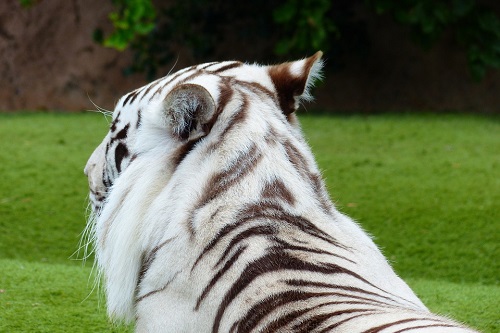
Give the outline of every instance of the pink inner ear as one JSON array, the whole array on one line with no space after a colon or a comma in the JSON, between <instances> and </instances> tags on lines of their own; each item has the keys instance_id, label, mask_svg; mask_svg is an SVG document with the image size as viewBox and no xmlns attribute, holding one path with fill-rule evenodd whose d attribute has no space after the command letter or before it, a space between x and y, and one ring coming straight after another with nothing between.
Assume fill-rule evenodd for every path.
<instances>
[{"instance_id":1,"label":"pink inner ear","mask_svg":"<svg viewBox=\"0 0 500 333\"><path fill-rule=\"evenodd\" d=\"M278 96L280 106L284 114L288 115L296 111L298 98L305 93L310 75L317 76L319 73L311 73L314 64L318 62L322 56L322 52L319 51L315 54L308 58L294 62L289 62L269 67L268 71L272 81L275 86Z\"/></svg>"}]
</instances>

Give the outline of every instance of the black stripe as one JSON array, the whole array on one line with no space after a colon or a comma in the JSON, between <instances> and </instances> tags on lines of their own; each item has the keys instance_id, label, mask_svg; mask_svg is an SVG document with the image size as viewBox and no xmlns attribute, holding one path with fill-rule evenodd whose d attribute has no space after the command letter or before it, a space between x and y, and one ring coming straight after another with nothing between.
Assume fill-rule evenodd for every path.
<instances>
[{"instance_id":1,"label":"black stripe","mask_svg":"<svg viewBox=\"0 0 500 333\"><path fill-rule=\"evenodd\" d=\"M392 297L382 296L382 295L367 291L363 289L359 289L354 287L344 287L336 285L328 284L329 283L314 282L302 280L288 280L289 283L296 286L310 286L327 288L331 288L340 289L345 288L350 291L354 291L379 297L389 300L393 302L399 302L395 300L398 299L408 303L413 304L417 307L420 306L414 302L404 298L398 295L391 293L376 286L370 283L367 283L375 288Z\"/></svg>"},{"instance_id":2,"label":"black stripe","mask_svg":"<svg viewBox=\"0 0 500 333\"><path fill-rule=\"evenodd\" d=\"M364 317L370 315L376 315L381 313L377 311L373 311L373 312L359 314L345 319L338 322L334 324L330 325L326 327L322 330L317 333L327 333L331 332L331 330L343 324L352 320L360 317Z\"/></svg>"},{"instance_id":3,"label":"black stripe","mask_svg":"<svg viewBox=\"0 0 500 333\"><path fill-rule=\"evenodd\" d=\"M372 311L368 309L347 309L345 310L337 311L329 313L325 313L310 317L305 320L299 324L293 326L294 332L310 332L317 328L321 325L326 321L330 320L338 316L341 316L347 314L362 312L362 313Z\"/></svg>"},{"instance_id":4,"label":"black stripe","mask_svg":"<svg viewBox=\"0 0 500 333\"><path fill-rule=\"evenodd\" d=\"M262 94L266 95L268 97L275 102L276 102L276 96L272 91L260 84L256 82L249 82L237 80L235 80L235 83L259 95Z\"/></svg>"},{"instance_id":5,"label":"black stripe","mask_svg":"<svg viewBox=\"0 0 500 333\"><path fill-rule=\"evenodd\" d=\"M300 251L307 252L315 254L322 254L336 257L352 263L356 265L356 262L344 256L338 254L323 250L319 249L310 248L303 246L299 246L290 244L280 239L275 239L276 243L285 248L288 250L296 251Z\"/></svg>"},{"instance_id":6,"label":"black stripe","mask_svg":"<svg viewBox=\"0 0 500 333\"><path fill-rule=\"evenodd\" d=\"M337 265L329 263L321 263L317 264L306 262L292 256L282 249L278 248L271 248L267 254L260 258L248 264L237 280L233 283L231 287L224 296L218 308L212 329L213 333L218 332L222 318L227 308L240 293L257 278L264 274L279 271L287 271L310 272L324 274L346 274L374 287L379 289L361 276L347 269Z\"/></svg>"},{"instance_id":7,"label":"black stripe","mask_svg":"<svg viewBox=\"0 0 500 333\"><path fill-rule=\"evenodd\" d=\"M123 159L129 156L129 152L126 145L120 142L116 147L115 150L115 163L116 169L118 173L121 173L122 167L122 163Z\"/></svg>"},{"instance_id":8,"label":"black stripe","mask_svg":"<svg viewBox=\"0 0 500 333\"><path fill-rule=\"evenodd\" d=\"M329 296L329 293L316 293L291 290L272 295L259 302L247 311L245 316L239 320L239 322L237 333L251 332L262 320L264 318L275 310L289 303L308 300L321 297ZM271 325L272 329L268 326L262 332L275 332L279 327L283 326L283 321L285 325L291 320L300 316L311 310L309 309L302 309L286 314L286 315L276 319L276 322Z\"/></svg>"},{"instance_id":9,"label":"black stripe","mask_svg":"<svg viewBox=\"0 0 500 333\"><path fill-rule=\"evenodd\" d=\"M157 89L153 95L149 98L149 102L151 102L153 98L157 95L161 94L161 93L165 87L166 87L181 76L187 73L191 70L195 69L194 65L193 67L187 69L187 70L179 72L170 78L169 80L162 84L162 86ZM195 72L195 73L190 75L189 77L192 77L190 76L195 75L196 76L200 74L196 74L199 72ZM183 82L186 80L184 79L180 81Z\"/></svg>"},{"instance_id":10,"label":"black stripe","mask_svg":"<svg viewBox=\"0 0 500 333\"><path fill-rule=\"evenodd\" d=\"M230 269L247 247L243 246L238 249L234 254L226 263L214 276L208 284L204 289L202 293L198 298L196 305L194 309L196 311L198 310L201 303L205 298L208 294L212 288L223 275Z\"/></svg>"},{"instance_id":11,"label":"black stripe","mask_svg":"<svg viewBox=\"0 0 500 333\"><path fill-rule=\"evenodd\" d=\"M176 272L172 278L168 281L162 287L158 289L156 289L136 298L136 301L137 303L141 301L146 298L158 293L164 291L177 276L180 272L179 270L178 272Z\"/></svg>"},{"instance_id":12,"label":"black stripe","mask_svg":"<svg viewBox=\"0 0 500 333\"><path fill-rule=\"evenodd\" d=\"M202 137L196 138L188 141L178 148L177 149L172 158L173 164L176 167L180 165L181 163L185 158L196 146L204 137L203 135Z\"/></svg>"},{"instance_id":13,"label":"black stripe","mask_svg":"<svg viewBox=\"0 0 500 333\"><path fill-rule=\"evenodd\" d=\"M289 160L296 169L301 176L309 181L310 185L316 196L316 198L322 209L326 214L331 214L331 206L328 195L324 186L324 184L320 175L316 173L310 171L307 160L302 155L299 149L294 146L290 141L286 141L288 142L283 143L287 156Z\"/></svg>"},{"instance_id":14,"label":"black stripe","mask_svg":"<svg viewBox=\"0 0 500 333\"><path fill-rule=\"evenodd\" d=\"M139 92L139 90L136 90L128 94L124 101L123 100L122 107L123 107L128 103L131 98L134 99L135 99L135 98ZM132 104L132 101L131 102Z\"/></svg>"},{"instance_id":15,"label":"black stripe","mask_svg":"<svg viewBox=\"0 0 500 333\"><path fill-rule=\"evenodd\" d=\"M303 157L298 148L297 148L289 141L287 141L283 143L283 146L287 156L292 165L296 168L300 175L302 175L308 177L310 173L308 164L306 159Z\"/></svg>"},{"instance_id":16,"label":"black stripe","mask_svg":"<svg viewBox=\"0 0 500 333\"><path fill-rule=\"evenodd\" d=\"M258 219L276 221L281 224L286 223L297 228L310 236L317 237L330 244L343 249L349 252L350 248L335 241L332 237L325 233L305 218L284 212L282 207L278 205L266 202L261 202L249 205L239 213L235 220L235 222L222 228L204 249L197 259L193 267L193 269L206 253L213 249L220 240L234 230L246 224L248 221ZM334 256L350 261L350 259L339 255Z\"/></svg>"},{"instance_id":17,"label":"black stripe","mask_svg":"<svg viewBox=\"0 0 500 333\"><path fill-rule=\"evenodd\" d=\"M140 127L142 122L142 110L139 108L137 112L137 116L138 116L136 124L136 129Z\"/></svg>"},{"instance_id":18,"label":"black stripe","mask_svg":"<svg viewBox=\"0 0 500 333\"><path fill-rule=\"evenodd\" d=\"M206 69L210 67L221 63L219 62L210 62L212 63L203 64L205 65L201 67L197 67L200 69Z\"/></svg>"},{"instance_id":19,"label":"black stripe","mask_svg":"<svg viewBox=\"0 0 500 333\"><path fill-rule=\"evenodd\" d=\"M240 67L244 64L240 62L233 62L215 70L209 72L215 74L219 74L223 72L234 68Z\"/></svg>"},{"instance_id":20,"label":"black stripe","mask_svg":"<svg viewBox=\"0 0 500 333\"><path fill-rule=\"evenodd\" d=\"M221 82L219 84L219 92L220 90L217 106L219 115L223 110L224 110L227 104L234 94L233 88L231 84L232 80L225 78L221 78Z\"/></svg>"},{"instance_id":21,"label":"black stripe","mask_svg":"<svg viewBox=\"0 0 500 333\"><path fill-rule=\"evenodd\" d=\"M321 207L326 214L331 214L331 204L329 200L329 197L326 190L322 179L320 175L314 173L310 173L309 178L316 196L317 201L318 200Z\"/></svg>"},{"instance_id":22,"label":"black stripe","mask_svg":"<svg viewBox=\"0 0 500 333\"><path fill-rule=\"evenodd\" d=\"M284 211L282 207L276 204L264 202L261 202L256 204L250 205L239 214L239 219L246 220L258 218L263 218L283 222L296 227L305 233L323 240L328 243L337 247L347 250L349 250L349 247L339 243L331 236L317 227L312 222L301 216L293 215Z\"/></svg>"},{"instance_id":23,"label":"black stripe","mask_svg":"<svg viewBox=\"0 0 500 333\"><path fill-rule=\"evenodd\" d=\"M386 324L371 328L360 333L376 333L381 331L392 326L394 326L406 323L418 321L428 320L430 319L418 318L409 318L405 319L393 322L387 323Z\"/></svg>"},{"instance_id":24,"label":"black stripe","mask_svg":"<svg viewBox=\"0 0 500 333\"><path fill-rule=\"evenodd\" d=\"M216 266L220 265L224 261L227 256L232 250L233 248L241 242L250 238L254 236L269 236L276 235L276 230L270 226L256 226L247 229L233 237L230 243L227 245L225 250L219 260L215 265Z\"/></svg>"},{"instance_id":25,"label":"black stripe","mask_svg":"<svg viewBox=\"0 0 500 333\"><path fill-rule=\"evenodd\" d=\"M166 78L166 77L162 78L161 78L149 84L149 85L145 92L143 97L145 97L150 91L150 90L156 86Z\"/></svg>"},{"instance_id":26,"label":"black stripe","mask_svg":"<svg viewBox=\"0 0 500 333\"><path fill-rule=\"evenodd\" d=\"M243 318L238 321L238 329L236 332L241 333L250 332L267 316L277 309L286 309L290 306L284 306L290 303L310 300L314 298L319 298L332 296L332 293L305 292L301 291L291 290L276 294L274 294L261 301L248 310ZM289 312L273 320L271 324L268 325L261 331L266 332L276 332L281 328L289 324L294 320L304 315L309 312L328 306L346 304L345 302L328 301L311 307ZM372 311L369 309L346 309L341 311L331 312L324 314L324 320L334 317L350 313ZM311 326L303 327L299 324L294 327L294 332L308 332L315 328ZM318 316L313 316L301 322L305 324L308 323L312 325L313 323L320 324Z\"/></svg>"},{"instance_id":27,"label":"black stripe","mask_svg":"<svg viewBox=\"0 0 500 333\"><path fill-rule=\"evenodd\" d=\"M167 239L167 240L154 247L148 254L144 256L138 278L137 287L139 287L139 286L154 260L156 259L156 255L159 250L164 246L169 243L173 239Z\"/></svg>"},{"instance_id":28,"label":"black stripe","mask_svg":"<svg viewBox=\"0 0 500 333\"><path fill-rule=\"evenodd\" d=\"M217 103L217 107L214 113L210 119L206 123L202 124L202 129L204 133L210 133L217 120L219 116L224 110L227 104L233 95L233 90L230 84L230 80L223 79L219 84L219 95ZM242 115L246 115L245 110L241 108L237 113L243 112ZM210 151L213 147L213 146L206 150ZM245 117L241 117L241 121Z\"/></svg>"},{"instance_id":29,"label":"black stripe","mask_svg":"<svg viewBox=\"0 0 500 333\"><path fill-rule=\"evenodd\" d=\"M175 86L181 85L188 81L193 79L206 73L202 72L203 71L195 71L193 74L189 75L186 77L180 80Z\"/></svg>"},{"instance_id":30,"label":"black stripe","mask_svg":"<svg viewBox=\"0 0 500 333\"><path fill-rule=\"evenodd\" d=\"M130 101L130 103L131 105L140 94L142 92L142 88L141 90L136 91L133 95Z\"/></svg>"},{"instance_id":31,"label":"black stripe","mask_svg":"<svg viewBox=\"0 0 500 333\"><path fill-rule=\"evenodd\" d=\"M220 114L223 112L226 106L234 95L233 89L231 85L231 81L225 78L221 78L218 88L219 88L219 95L217 103L217 107L215 112L211 119L206 123L204 130L208 133L212 128ZM239 112L242 111L241 107Z\"/></svg>"},{"instance_id":32,"label":"black stripe","mask_svg":"<svg viewBox=\"0 0 500 333\"><path fill-rule=\"evenodd\" d=\"M353 292L359 293L385 299L391 302L395 302L395 300L389 297L385 296L372 292L363 289L350 286L345 286L326 283L303 280L290 279L292 280L286 280L286 283L292 286L311 287L322 288L337 289ZM390 304L389 302L384 304Z\"/></svg>"},{"instance_id":33,"label":"black stripe","mask_svg":"<svg viewBox=\"0 0 500 333\"><path fill-rule=\"evenodd\" d=\"M446 327L463 328L459 326L450 324L446 324L442 323L444 324L436 324L424 325L409 327L393 332L394 333L408 332L408 331L417 329L435 327Z\"/></svg>"},{"instance_id":34,"label":"black stripe","mask_svg":"<svg viewBox=\"0 0 500 333\"><path fill-rule=\"evenodd\" d=\"M279 179L275 179L271 182L266 182L263 188L262 193L262 197L266 199L279 199L291 205L295 205L295 198L291 191L287 187L283 181Z\"/></svg>"},{"instance_id":35,"label":"black stripe","mask_svg":"<svg viewBox=\"0 0 500 333\"><path fill-rule=\"evenodd\" d=\"M237 112L233 113L230 118L227 122L227 125L222 132L217 142L224 142L225 140L225 136L237 125L242 123L246 120L249 106L250 104L246 95L242 95L243 100L241 105ZM210 148L214 150L215 147Z\"/></svg>"},{"instance_id":36,"label":"black stripe","mask_svg":"<svg viewBox=\"0 0 500 333\"><path fill-rule=\"evenodd\" d=\"M110 177L109 173L111 171L104 169L103 168L102 175L103 183L107 190L108 189L113 185L113 183ZM106 172L107 170L108 172Z\"/></svg>"},{"instance_id":37,"label":"black stripe","mask_svg":"<svg viewBox=\"0 0 500 333\"><path fill-rule=\"evenodd\" d=\"M124 128L119 131L115 136L111 138L110 143L112 143L117 140L122 140L126 138L128 134L128 130L130 126L130 124L127 124Z\"/></svg>"},{"instance_id":38,"label":"black stripe","mask_svg":"<svg viewBox=\"0 0 500 333\"><path fill-rule=\"evenodd\" d=\"M116 130L116 127L119 121L120 121L121 109L117 114L110 127L110 131L113 132Z\"/></svg>"},{"instance_id":39,"label":"black stripe","mask_svg":"<svg viewBox=\"0 0 500 333\"><path fill-rule=\"evenodd\" d=\"M258 150L254 142L246 151L240 151L237 157L230 162L230 167L227 169L212 176L209 180L196 207L191 213L188 223L188 228L193 235L194 230L193 226L194 220L194 216L197 210L204 206L225 192L230 188L239 183L256 167L262 158L262 153Z\"/></svg>"},{"instance_id":40,"label":"black stripe","mask_svg":"<svg viewBox=\"0 0 500 333\"><path fill-rule=\"evenodd\" d=\"M207 204L211 201L236 184L242 181L244 177L250 173L256 166L262 157L262 153L258 149L256 144L253 142L247 150L239 152L238 156L229 163L230 167L212 176L205 188L202 197L197 207L201 207Z\"/></svg>"}]
</instances>

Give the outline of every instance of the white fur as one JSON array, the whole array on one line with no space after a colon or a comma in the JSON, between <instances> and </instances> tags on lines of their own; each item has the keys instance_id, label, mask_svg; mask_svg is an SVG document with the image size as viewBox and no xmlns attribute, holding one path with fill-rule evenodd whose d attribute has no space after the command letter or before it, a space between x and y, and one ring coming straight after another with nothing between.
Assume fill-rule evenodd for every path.
<instances>
[{"instance_id":1,"label":"white fur","mask_svg":"<svg viewBox=\"0 0 500 333\"><path fill-rule=\"evenodd\" d=\"M131 322L137 318L136 332L211 332L218 306L231 283L238 279L247 263L265 254L270 241L260 238L242 242L246 247L241 258L221 278L195 312L193 307L218 268L215 263L229 243L224 238L195 265L197 259L207 245L226 226L231 224L244 206L260 199L263 183L282 178L297 200L293 207L286 208L291 215L302 216L352 250L344 250L314 238L308 239L309 244L351 258L353 263L342 263L378 287L370 287L346 274L329 277L331 283L368 289L374 292L381 288L394 294L393 309L371 320L383 322L418 315L428 318L433 317L410 289L394 272L369 236L353 221L340 213L329 202L328 211L320 208L318 196L297 168L292 165L282 144L285 139L299 149L310 173L319 175L319 170L298 126L288 122L270 97L258 98L244 87L235 90L232 98L210 132L178 166L174 165L176 150L183 144L173 136L165 117L163 101L176 83L192 74L187 70L167 86L156 81L157 88L147 92L147 85L133 104L122 107L124 97L119 101L115 114L120 110L125 122L133 123L137 108L142 109L142 123L138 130L129 130L127 141L134 159L115 180L93 228L96 240L96 258L105 281L108 312L111 318ZM267 145L265 135L272 128L276 135L274 148L260 150L261 158L254 171L204 206L197 206L205 194L214 174L231 167L240 153L255 145L262 148ZM269 274L254 280L254 287L235 298L224 313L219 329L226 333L250 305L265 298L269 292L289 288ZM225 74L249 82L257 82L271 91L275 89L265 66L244 65L230 70ZM105 167L104 147L110 139L109 134L89 160L86 169L91 189L102 191L102 171ZM234 112L242 106L245 93L252 97L243 128L236 127L219 140ZM206 89L218 106L220 79L208 73L194 78L186 83L199 85ZM295 98L307 100L311 98L309 91L314 81L320 77L322 63L318 56L307 77L305 93ZM277 227L281 236L300 243L304 235L284 224ZM357 332L372 324L361 318L352 322L342 332ZM138 287L141 265L152 252L156 257ZM320 254L315 258L303 257L311 262L338 264L339 259ZM300 77L306 60L291 64L291 73ZM290 277L302 278L301 272L289 272ZM317 273L311 273L312 278L320 280L326 277ZM453 332L473 332L462 328L454 328ZM267 318L258 327L263 327L273 318ZM162 93L155 93L161 86ZM212 69L222 68L223 64Z\"/></svg>"}]
</instances>

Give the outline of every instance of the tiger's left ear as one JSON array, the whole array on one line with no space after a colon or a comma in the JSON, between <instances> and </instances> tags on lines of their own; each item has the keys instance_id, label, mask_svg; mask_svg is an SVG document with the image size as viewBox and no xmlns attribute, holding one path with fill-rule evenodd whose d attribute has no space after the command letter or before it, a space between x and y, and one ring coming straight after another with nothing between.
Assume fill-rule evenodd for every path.
<instances>
[{"instance_id":1,"label":"tiger's left ear","mask_svg":"<svg viewBox=\"0 0 500 333\"><path fill-rule=\"evenodd\" d=\"M176 87L170 92L166 96L162 104L164 117L168 127L170 128L175 136L181 140L186 140L206 135L210 130L210 122L215 110L215 103L209 92L203 86L196 84L183 84Z\"/></svg>"},{"instance_id":2,"label":"tiger's left ear","mask_svg":"<svg viewBox=\"0 0 500 333\"><path fill-rule=\"evenodd\" d=\"M313 99L308 90L313 86L315 80L321 78L321 70L323 66L321 59L323 53L319 51L312 56L308 58L292 62L285 63L268 67L269 74L277 92L280 106L285 115L289 115L297 110L301 100L309 101Z\"/></svg>"}]
</instances>

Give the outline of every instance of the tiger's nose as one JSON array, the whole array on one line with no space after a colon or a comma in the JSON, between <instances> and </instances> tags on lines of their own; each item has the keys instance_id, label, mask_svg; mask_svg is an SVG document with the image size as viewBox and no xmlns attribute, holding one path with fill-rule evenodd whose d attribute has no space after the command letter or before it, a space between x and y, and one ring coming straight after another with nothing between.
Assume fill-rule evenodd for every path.
<instances>
[{"instance_id":1,"label":"tiger's nose","mask_svg":"<svg viewBox=\"0 0 500 333\"><path fill-rule=\"evenodd\" d=\"M90 157L84 169L84 174L88 177L92 174L92 170L96 168L96 167L99 163L103 163L105 158L105 145L103 141L97 148L96 148Z\"/></svg>"},{"instance_id":2,"label":"tiger's nose","mask_svg":"<svg viewBox=\"0 0 500 333\"><path fill-rule=\"evenodd\" d=\"M90 163L87 163L83 171L84 171L85 176L87 176L88 178L90 171L90 169L96 165L94 163L91 167L89 164Z\"/></svg>"},{"instance_id":3,"label":"tiger's nose","mask_svg":"<svg viewBox=\"0 0 500 333\"><path fill-rule=\"evenodd\" d=\"M92 175L92 171L96 168L97 164L97 162L91 158L90 158L85 167L83 171L84 171L85 176L89 177Z\"/></svg>"}]
</instances>

